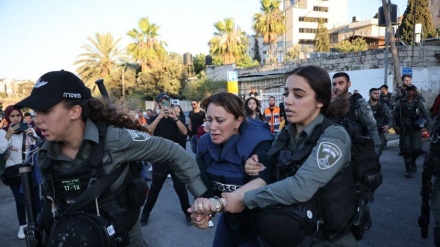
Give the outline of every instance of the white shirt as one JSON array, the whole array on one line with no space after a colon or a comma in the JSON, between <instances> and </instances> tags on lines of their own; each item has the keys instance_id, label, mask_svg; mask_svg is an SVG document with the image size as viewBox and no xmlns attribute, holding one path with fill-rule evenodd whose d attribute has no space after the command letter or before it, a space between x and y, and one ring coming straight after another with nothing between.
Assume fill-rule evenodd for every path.
<instances>
[{"instance_id":1,"label":"white shirt","mask_svg":"<svg viewBox=\"0 0 440 247\"><path fill-rule=\"evenodd\" d=\"M17 134L13 134L8 141L5 136L7 132L1 128L0 133L0 153L7 151L9 152L9 156L6 162L5 167L7 167L23 163L22 156L22 145L24 132ZM30 137L26 135L25 154L26 159L30 153L30 149L31 145L35 145L35 141ZM32 128L32 130L36 136L35 131Z\"/></svg>"}]
</instances>

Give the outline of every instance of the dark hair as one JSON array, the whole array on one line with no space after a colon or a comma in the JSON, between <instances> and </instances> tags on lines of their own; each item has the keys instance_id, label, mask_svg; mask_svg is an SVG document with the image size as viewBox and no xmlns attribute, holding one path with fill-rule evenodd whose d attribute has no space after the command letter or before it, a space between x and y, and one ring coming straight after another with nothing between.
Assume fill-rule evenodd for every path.
<instances>
[{"instance_id":1,"label":"dark hair","mask_svg":"<svg viewBox=\"0 0 440 247\"><path fill-rule=\"evenodd\" d=\"M403 76L402 74L401 80L402 78L402 82L406 76L407 77L411 79L413 77L409 74L404 74Z\"/></svg>"},{"instance_id":2,"label":"dark hair","mask_svg":"<svg viewBox=\"0 0 440 247\"><path fill-rule=\"evenodd\" d=\"M253 112L252 111L248 106L248 104L250 100L254 100L255 101L257 106L255 110L256 113L258 118L263 121L264 121L264 117L261 112L261 106L260 102L257 98L251 97L249 97L249 98L245 100L244 105L245 112L246 116L250 117L251 116Z\"/></svg>"},{"instance_id":3,"label":"dark hair","mask_svg":"<svg viewBox=\"0 0 440 247\"><path fill-rule=\"evenodd\" d=\"M25 114L24 112L24 117L31 116L32 117L31 113L27 112Z\"/></svg>"},{"instance_id":4,"label":"dark hair","mask_svg":"<svg viewBox=\"0 0 440 247\"><path fill-rule=\"evenodd\" d=\"M381 90L378 88L372 88L369 90L369 94L370 93L374 91Z\"/></svg>"},{"instance_id":5,"label":"dark hair","mask_svg":"<svg viewBox=\"0 0 440 247\"><path fill-rule=\"evenodd\" d=\"M183 124L184 123L186 122L186 118L184 114L183 110L180 105L174 105L174 108L178 107L180 109L180 113L178 117L179 117L180 120L183 120Z\"/></svg>"},{"instance_id":6,"label":"dark hair","mask_svg":"<svg viewBox=\"0 0 440 247\"><path fill-rule=\"evenodd\" d=\"M323 104L323 106L321 109L321 113L329 117L334 118L339 117L341 110L348 110L347 106L349 107L349 100L339 100L337 105L330 104L332 99L331 80L327 71L320 67L313 65L309 65L307 66L302 66L295 69L286 73L285 76L286 80L290 75L297 75L303 77L307 82L315 93L315 99L319 102Z\"/></svg>"},{"instance_id":7,"label":"dark hair","mask_svg":"<svg viewBox=\"0 0 440 247\"><path fill-rule=\"evenodd\" d=\"M246 117L244 113L243 102L241 98L233 94L226 92L220 92L215 94L214 94L205 98L201 101L201 105L204 110L206 111L209 104L214 104L220 106L222 106L227 112L232 114L237 120L240 116L243 117L243 121L245 121Z\"/></svg>"},{"instance_id":8,"label":"dark hair","mask_svg":"<svg viewBox=\"0 0 440 247\"><path fill-rule=\"evenodd\" d=\"M9 124L5 127L2 128L6 131L8 130L11 123L10 116L11 113L15 110L17 110L21 116L22 122L24 118L22 111L19 109L14 108L14 105L8 105L4 111L4 117L6 121Z\"/></svg>"},{"instance_id":9,"label":"dark hair","mask_svg":"<svg viewBox=\"0 0 440 247\"><path fill-rule=\"evenodd\" d=\"M69 109L78 104L82 109L82 113L81 117L84 122L89 118L96 123L101 122L105 122L120 128L124 128L137 130L142 131L150 131L147 127L141 125L139 122L132 118L130 114L125 112L125 110L121 107L119 107L111 103L105 102L97 98L92 97L88 99L78 100L63 100L64 105Z\"/></svg>"},{"instance_id":10,"label":"dark hair","mask_svg":"<svg viewBox=\"0 0 440 247\"><path fill-rule=\"evenodd\" d=\"M339 77L345 77L347 82L350 82L350 78L348 74L344 72L339 72L335 73L332 77L332 79Z\"/></svg>"},{"instance_id":11,"label":"dark hair","mask_svg":"<svg viewBox=\"0 0 440 247\"><path fill-rule=\"evenodd\" d=\"M273 96L269 96L269 99L273 98L274 99L276 98Z\"/></svg>"},{"instance_id":12,"label":"dark hair","mask_svg":"<svg viewBox=\"0 0 440 247\"><path fill-rule=\"evenodd\" d=\"M378 89L384 88L388 89L388 86L387 85L383 85Z\"/></svg>"}]
</instances>

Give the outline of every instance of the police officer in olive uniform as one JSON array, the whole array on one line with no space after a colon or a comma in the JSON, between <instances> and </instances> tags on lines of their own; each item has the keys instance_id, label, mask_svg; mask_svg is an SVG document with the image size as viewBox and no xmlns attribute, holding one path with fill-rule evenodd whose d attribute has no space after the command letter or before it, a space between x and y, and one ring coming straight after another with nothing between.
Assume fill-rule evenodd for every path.
<instances>
[{"instance_id":1,"label":"police officer in olive uniform","mask_svg":"<svg viewBox=\"0 0 440 247\"><path fill-rule=\"evenodd\" d=\"M347 101L337 107L335 103L330 104L331 94L331 83L330 78L325 70L315 66L303 66L287 73L286 86L287 92L284 99L289 125L281 130L276 137L268 154L273 154L281 160L295 156L287 154L304 153L304 148L309 145L307 140L316 133L321 133L308 154L298 162L299 167L287 173L288 177L282 179L282 167L290 164L277 164L280 181L242 193L238 191L222 194L226 201L225 210L229 212L236 212L242 210L244 206L249 208L266 207L274 204L293 205L310 201L314 198L319 197L319 207L323 209L323 223L319 227L319 234L312 239L314 246L357 246L357 241L354 235L350 230L350 225L356 211L357 199L355 180L350 162L351 150L351 139L345 129L334 122L329 123L327 117L334 118L338 115L337 111L341 108L348 110L348 99L339 98L335 101ZM269 220L264 224L256 223L260 230L260 246L311 246L305 229L300 226L296 228L293 221L286 214L283 218L279 217L279 221ZM245 168L248 175L256 175L265 167L259 163L257 157L251 157L246 163ZM308 217L313 217L313 212L308 212ZM314 131L324 129L322 133ZM292 167L298 167L295 161ZM298 98L296 94L304 96Z\"/></svg>"},{"instance_id":2,"label":"police officer in olive uniform","mask_svg":"<svg viewBox=\"0 0 440 247\"><path fill-rule=\"evenodd\" d=\"M408 85L406 88L405 98L403 98L396 103L393 113L394 116L396 129L400 132L403 149L403 156L406 170L405 177L410 178L412 177L412 173L417 171L416 160L420 155L422 146L421 133L421 129L430 125L430 118L425 105L424 101L417 97L416 92L417 88L413 85ZM417 123L422 119L426 122L423 127Z\"/></svg>"},{"instance_id":3,"label":"police officer in olive uniform","mask_svg":"<svg viewBox=\"0 0 440 247\"><path fill-rule=\"evenodd\" d=\"M349 96L348 90L351 85L351 82L348 74L344 72L338 72L333 75L333 92L336 97L350 97L351 106L346 116L349 120L353 122L360 128L363 135L369 136L372 140L374 144L375 153L379 156L382 144L377 128L377 124L371 109L370 105L364 100L360 94L354 94Z\"/></svg>"},{"instance_id":4,"label":"police officer in olive uniform","mask_svg":"<svg viewBox=\"0 0 440 247\"><path fill-rule=\"evenodd\" d=\"M429 172L428 176L428 180L431 181L431 174L435 177L430 198L431 202L431 211L434 217L435 222L434 235L434 242L436 247L440 247L440 111L433 119L430 126L429 131L431 136L430 141L431 141L429 153L425 158L424 169L430 169L423 172Z\"/></svg>"},{"instance_id":5,"label":"police officer in olive uniform","mask_svg":"<svg viewBox=\"0 0 440 247\"><path fill-rule=\"evenodd\" d=\"M196 197L200 196L207 190L200 177L200 172L195 161L183 148L168 140L146 134L146 129L122 110L111 104L91 96L91 92L77 76L68 71L53 71L45 74L36 82L30 96L14 105L18 108L28 107L35 111L35 122L46 140L39 153L39 162L44 180L44 199L48 208L43 206L43 229L49 221L49 229L45 229L50 246L79 246L86 243L92 246L109 246L102 244L119 235L117 243L111 246L143 246L143 241L141 228L138 220L140 209L146 194L146 190L139 181L146 182L136 172L138 167L136 161L165 162L186 184L191 193ZM83 193L94 191L93 186L103 184L106 180L111 182L104 192L85 206L80 207L69 214L62 214L68 210ZM87 230L98 220L112 223L101 236L97 230ZM99 151L103 156L96 156ZM115 176L114 180L107 179ZM103 228L98 225L98 230Z\"/></svg>"},{"instance_id":6,"label":"police officer in olive uniform","mask_svg":"<svg viewBox=\"0 0 440 247\"><path fill-rule=\"evenodd\" d=\"M368 102L371 107L373 115L376 121L380 139L382 144L380 149L379 156L380 156L383 150L387 144L386 135L389 129L394 126L394 122L393 117L389 108L387 104L379 102L379 89L375 88L371 88L369 91L370 98Z\"/></svg>"},{"instance_id":7,"label":"police officer in olive uniform","mask_svg":"<svg viewBox=\"0 0 440 247\"><path fill-rule=\"evenodd\" d=\"M395 101L392 101L392 96L393 94L388 91L388 87L387 85L383 85L378 89L380 90L380 94L379 101L381 104L386 104L391 110Z\"/></svg>"}]
</instances>

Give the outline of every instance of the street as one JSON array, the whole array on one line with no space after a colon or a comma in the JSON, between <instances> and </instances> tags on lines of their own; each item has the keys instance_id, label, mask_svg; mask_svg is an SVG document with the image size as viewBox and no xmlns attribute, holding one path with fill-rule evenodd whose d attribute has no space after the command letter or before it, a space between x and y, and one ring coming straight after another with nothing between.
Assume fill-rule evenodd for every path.
<instances>
[{"instance_id":1,"label":"street","mask_svg":"<svg viewBox=\"0 0 440 247\"><path fill-rule=\"evenodd\" d=\"M398 147L395 141L391 141L381 156L382 171L384 179L383 183L376 192L374 202L370 204L371 213L373 224L371 228L365 235L359 246L364 247L397 247L406 246L417 247L434 246L432 235L434 225L432 216L428 239L421 239L420 234L420 229L417 222L420 212L421 198L420 194L422 165L424 156L419 157L417 161L418 170L411 179L404 178L404 166L402 156L398 156ZM148 225L143 228L144 238L149 247L189 246L194 247L211 246L215 231L215 227L205 230L200 230L193 226L187 226L184 215L180 208L178 198L174 191L171 179L167 179L156 204L151 214ZM17 239L18 224L13 196L8 186L0 184L1 209L0 214L0 237L3 242L2 246L26 246L26 241ZM428 151L429 143L425 140L423 150ZM396 140L396 136L389 135L388 140ZM188 143L187 152L191 152ZM151 177L151 171L147 174ZM216 217L213 222L216 224ZM194 199L190 195L190 200Z\"/></svg>"}]
</instances>

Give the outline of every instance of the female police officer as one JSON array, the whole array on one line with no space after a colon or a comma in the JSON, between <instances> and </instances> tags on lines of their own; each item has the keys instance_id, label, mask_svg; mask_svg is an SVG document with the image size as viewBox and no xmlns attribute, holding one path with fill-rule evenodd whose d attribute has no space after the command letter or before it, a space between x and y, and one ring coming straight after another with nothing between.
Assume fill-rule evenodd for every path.
<instances>
[{"instance_id":1,"label":"female police officer","mask_svg":"<svg viewBox=\"0 0 440 247\"><path fill-rule=\"evenodd\" d=\"M90 182L90 160L95 156L90 148L100 144L100 122L107 125L104 137L104 153L98 175L99 179L104 180L113 170L122 169L121 173L106 192L117 196L101 198L93 202L96 215L111 218L106 220L124 221L119 226L115 223L115 230L126 233L121 245L142 246L142 233L138 219L141 205L143 201L134 205L130 204L130 198L127 178L133 163L127 166L123 166L128 162L146 160L150 162L160 162L169 163L171 168L187 185L191 193L195 196L200 196L205 192L206 188L199 176L199 170L195 161L184 149L172 142L158 137L150 136L138 130L144 130L138 123L130 120L130 116L114 106L91 96L91 92L77 76L67 71L52 71L41 76L35 84L30 96L16 104L16 108L29 107L35 111L35 121L46 141L39 152L40 166L47 165L47 160L51 160L53 165L51 169L42 170L47 189L54 191L48 199L56 203L52 209L60 209L55 213L63 214L62 210L72 204L87 187L83 183L84 177ZM48 245L56 245L63 242L64 246L71 246L89 241L95 244L96 232L88 233L89 240L75 239L79 235L74 232L68 232L72 234L64 234L61 239L52 240ZM65 186L55 186L61 183ZM145 195L145 190L139 193ZM82 208L78 211L88 211Z\"/></svg>"},{"instance_id":2,"label":"female police officer","mask_svg":"<svg viewBox=\"0 0 440 247\"><path fill-rule=\"evenodd\" d=\"M343 127L335 124L326 116L337 117L337 111L341 112L342 106L349 107L348 103L341 106L330 104L331 98L331 82L328 74L324 69L314 66L304 66L287 73L284 102L289 125L276 136L269 153L275 149L274 155L277 159L278 175L285 169L278 164L283 163L287 167L293 165L294 170L286 172L288 177L279 176L277 182L249 191L244 192L239 190L231 193L222 193L225 212L239 212L246 208L266 207L274 204L289 205L300 205L316 199L321 210L323 222L318 229L324 229L318 241L325 242L325 246L357 246L357 241L350 230L350 223L355 215L357 200L354 174L349 163L351 142L349 136ZM298 226L288 222L289 218L286 213L284 218L278 218L266 221L266 225L258 225L260 242L264 246L295 246L306 240L313 241L313 238L305 238L305 230L300 225L295 229L290 226ZM311 147L308 154L293 163L281 162L283 152L288 157L295 157L290 154L305 153L304 149L315 133L320 133L315 145ZM248 174L258 174L259 170L251 172L248 168L254 166L259 157L253 156L247 161L246 168ZM307 218L313 216L307 210ZM281 205L277 210L286 207ZM208 209L205 205L201 209Z\"/></svg>"}]
</instances>

